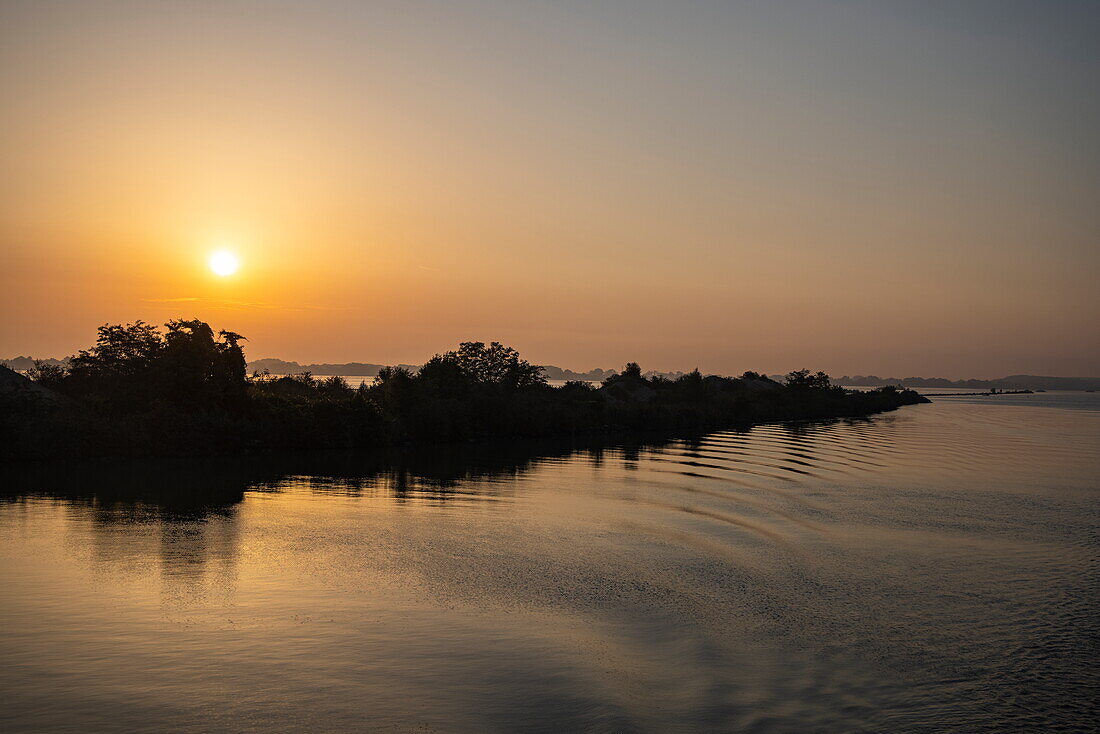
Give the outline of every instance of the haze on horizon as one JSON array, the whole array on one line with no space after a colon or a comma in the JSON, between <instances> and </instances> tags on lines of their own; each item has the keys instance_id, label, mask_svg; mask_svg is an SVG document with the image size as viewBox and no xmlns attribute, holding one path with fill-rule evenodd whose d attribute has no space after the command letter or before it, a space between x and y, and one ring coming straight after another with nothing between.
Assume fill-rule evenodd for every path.
<instances>
[{"instance_id":1,"label":"haze on horizon","mask_svg":"<svg viewBox=\"0 0 1100 734\"><path fill-rule=\"evenodd\" d=\"M7 2L0 3L0 355L64 356L91 343L99 323L197 317L248 336L247 355L310 362L416 363L463 340L503 340L535 362L583 370L638 360L645 369L778 372L803 366L850 374L998 377L1008 374L1100 375L1100 206L1099 4L1084 2L748 2L744 3L326 2ZM221 249L240 259L220 277L206 263Z\"/></svg>"}]
</instances>

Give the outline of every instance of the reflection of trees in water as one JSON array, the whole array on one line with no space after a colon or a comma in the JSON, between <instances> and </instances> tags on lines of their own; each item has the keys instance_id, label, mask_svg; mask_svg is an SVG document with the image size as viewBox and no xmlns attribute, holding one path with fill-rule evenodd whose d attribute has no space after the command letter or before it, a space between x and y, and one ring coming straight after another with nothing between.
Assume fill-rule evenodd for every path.
<instances>
[{"instance_id":1,"label":"reflection of trees in water","mask_svg":"<svg viewBox=\"0 0 1100 734\"><path fill-rule=\"evenodd\" d=\"M832 435L838 426L853 426L868 425L880 416L874 418L862 417L854 417L808 421L792 421L779 424L789 440L805 443L810 443L824 437Z\"/></svg>"},{"instance_id":2,"label":"reflection of trees in water","mask_svg":"<svg viewBox=\"0 0 1100 734\"><path fill-rule=\"evenodd\" d=\"M636 462L642 449L656 443L626 442L510 441L401 447L369 452L318 452L280 458L278 463L267 467L273 478L260 484L254 484L249 488L277 491L290 487L315 493L357 497L387 498L400 502L410 501L436 503L498 500L513 492L513 481L537 469L540 465L568 458L597 467L603 465L608 449L614 449L624 462Z\"/></svg>"},{"instance_id":3,"label":"reflection of trees in water","mask_svg":"<svg viewBox=\"0 0 1100 734\"><path fill-rule=\"evenodd\" d=\"M609 450L624 463L637 463L643 449L663 445L668 441L589 441L583 442L565 441L507 441L401 447L368 451L315 452L225 458L141 460L10 467L0 474L0 501L14 501L33 496L58 498L99 525L118 524L210 522L217 518L233 521L246 492L278 492L292 485L321 493L445 501L457 499L497 498L512 480L528 473L541 464L570 457L598 468L607 460Z\"/></svg>"},{"instance_id":4,"label":"reflection of trees in water","mask_svg":"<svg viewBox=\"0 0 1100 734\"><path fill-rule=\"evenodd\" d=\"M229 602L236 588L236 566L239 548L238 538L239 528L236 507L230 513L211 513L200 520L179 518L159 523L160 539L159 553L163 600L169 605L178 608L186 608L201 602L216 600L224 605Z\"/></svg>"},{"instance_id":5,"label":"reflection of trees in water","mask_svg":"<svg viewBox=\"0 0 1100 734\"><path fill-rule=\"evenodd\" d=\"M59 500L80 524L92 523L91 544L97 566L138 573L153 557L158 561L164 599L180 610L206 598L231 595L236 584L236 563L239 551L239 506L247 492L280 492L289 488L344 496L385 498L400 503L438 504L459 501L505 500L514 488L514 481L545 463L569 458L598 468L609 460L620 460L625 468L636 466L642 451L665 442L600 442L527 441L408 447L356 452L324 452L211 459L174 459L77 463L9 467L0 472L0 502L18 503L34 497Z\"/></svg>"},{"instance_id":6,"label":"reflection of trees in water","mask_svg":"<svg viewBox=\"0 0 1100 734\"><path fill-rule=\"evenodd\" d=\"M80 463L12 468L0 475L0 501L19 502L31 497L60 500L78 527L89 522L95 530L88 535L95 567L140 577L151 559L156 559L162 582L162 594L172 606L185 607L200 599L215 596L224 599L235 588L235 566L238 554L238 507L249 481L249 473L240 467L218 462L169 459L154 461Z\"/></svg>"}]
</instances>

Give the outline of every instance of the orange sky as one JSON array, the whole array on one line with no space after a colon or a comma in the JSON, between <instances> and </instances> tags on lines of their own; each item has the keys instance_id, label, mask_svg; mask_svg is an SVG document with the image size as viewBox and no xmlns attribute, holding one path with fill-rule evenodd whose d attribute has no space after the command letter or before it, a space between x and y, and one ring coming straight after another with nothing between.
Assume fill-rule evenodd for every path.
<instances>
[{"instance_id":1,"label":"orange sky","mask_svg":"<svg viewBox=\"0 0 1100 734\"><path fill-rule=\"evenodd\" d=\"M248 336L247 355L302 361L415 363L467 339L506 341L536 362L582 369L639 360L645 368L784 371L802 366L852 373L998 376L1011 373L1100 374L1098 103L1095 96L1097 11L1086 4L888 3L603 4L278 2L110 3L6 2L0 8L0 356L63 356L89 344L99 323L198 317ZM219 279L205 263L219 246L240 254L239 273Z\"/></svg>"}]
</instances>

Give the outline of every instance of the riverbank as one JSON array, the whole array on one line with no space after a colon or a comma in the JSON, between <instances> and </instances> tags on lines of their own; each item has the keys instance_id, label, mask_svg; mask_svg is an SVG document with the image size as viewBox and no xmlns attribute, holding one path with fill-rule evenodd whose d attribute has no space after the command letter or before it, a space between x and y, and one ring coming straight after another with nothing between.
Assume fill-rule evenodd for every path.
<instances>
[{"instance_id":1,"label":"riverbank","mask_svg":"<svg viewBox=\"0 0 1100 734\"><path fill-rule=\"evenodd\" d=\"M332 394L331 386L312 386L317 395L290 397L255 388L237 410L211 409L181 410L152 405L148 410L120 413L95 404L71 403L5 411L2 453L4 460L113 457L230 455L309 449L339 449L466 442L479 440L533 438L591 439L595 437L666 436L769 422L861 417L927 401L912 391L849 392L836 389L802 392L781 386L754 393L724 377L722 383L692 399L656 391L617 397L607 388L545 387L508 394L483 394L467 400L442 397L423 401L407 395L394 406L382 396L363 397L361 390Z\"/></svg>"},{"instance_id":2,"label":"riverbank","mask_svg":"<svg viewBox=\"0 0 1100 734\"><path fill-rule=\"evenodd\" d=\"M10 372L14 388L0 393L0 456L8 460L83 457L224 455L307 449L336 449L518 438L571 438L626 434L676 435L765 422L859 417L929 401L913 391L890 387L869 391L852 391L833 386L825 373L802 370L790 373L782 384L752 371L738 377L704 376L697 370L674 379L646 376L635 362L596 385L578 380L551 387L541 367L524 361L515 350L497 343L465 342L455 350L436 355L415 372L401 367L383 368L373 383L352 388L340 377L245 375L240 335L222 331L218 337L201 321L170 321L166 335L147 323L101 327L96 345L73 359L70 368L38 369L32 382Z\"/></svg>"}]
</instances>

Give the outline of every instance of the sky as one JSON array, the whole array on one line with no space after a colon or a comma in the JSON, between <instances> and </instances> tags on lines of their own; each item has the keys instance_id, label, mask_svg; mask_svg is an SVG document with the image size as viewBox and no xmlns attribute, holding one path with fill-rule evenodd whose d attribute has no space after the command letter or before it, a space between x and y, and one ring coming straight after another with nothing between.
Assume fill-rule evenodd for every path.
<instances>
[{"instance_id":1,"label":"sky","mask_svg":"<svg viewBox=\"0 0 1100 734\"><path fill-rule=\"evenodd\" d=\"M246 355L310 362L416 363L467 340L504 341L533 362L582 369L640 362L644 369L783 372L803 366L839 374L995 377L1009 374L1100 375L1100 48L1100 2L813 1L809 2L369 2L317 1L69 2L0 0L0 356L62 357L92 344L99 324L197 317L247 336ZM207 260L218 249L236 253L241 267L229 277L212 273Z\"/></svg>"}]
</instances>

